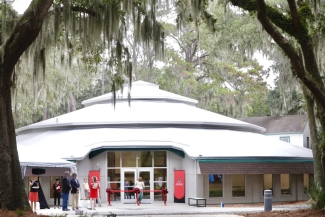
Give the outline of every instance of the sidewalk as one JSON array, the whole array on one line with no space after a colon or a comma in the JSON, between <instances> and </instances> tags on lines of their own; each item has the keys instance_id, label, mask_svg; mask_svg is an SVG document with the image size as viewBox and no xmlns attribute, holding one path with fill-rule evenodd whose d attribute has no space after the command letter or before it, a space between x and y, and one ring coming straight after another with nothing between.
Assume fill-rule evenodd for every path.
<instances>
[{"instance_id":1,"label":"sidewalk","mask_svg":"<svg viewBox=\"0 0 325 217\"><path fill-rule=\"evenodd\" d=\"M84 208L79 209L84 211L84 215L86 214L90 216L101 216L111 214L109 213L115 214L118 216L126 216L141 217L145 216L164 217L170 216L177 217L187 217L191 216L200 217L206 216L213 217L211 216L224 217L240 217L240 214L256 212L263 212L265 207L226 207L212 207L214 206L202 207L188 206L187 204L167 203L167 206L163 206L163 203L141 204L139 207L134 204L124 204L117 202L112 204L112 206L108 206L104 203L102 207L96 207L96 210L88 210ZM71 210L64 213L61 209L52 209L47 209L37 210L37 214L50 215L67 214L68 217L76 217L81 215L75 215L75 211ZM309 205L305 204L298 205L274 205L272 210L289 210L306 209L310 207Z\"/></svg>"}]
</instances>

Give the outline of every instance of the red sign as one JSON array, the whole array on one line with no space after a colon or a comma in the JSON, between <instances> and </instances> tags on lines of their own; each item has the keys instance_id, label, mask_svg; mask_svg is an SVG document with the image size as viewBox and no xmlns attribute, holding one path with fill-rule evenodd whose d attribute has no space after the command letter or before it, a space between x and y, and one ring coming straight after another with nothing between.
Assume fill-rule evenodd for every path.
<instances>
[{"instance_id":1,"label":"red sign","mask_svg":"<svg viewBox=\"0 0 325 217\"><path fill-rule=\"evenodd\" d=\"M174 173L174 202L179 203L185 203L185 170L175 170Z\"/></svg>"},{"instance_id":2,"label":"red sign","mask_svg":"<svg viewBox=\"0 0 325 217\"><path fill-rule=\"evenodd\" d=\"M98 170L92 170L90 171L89 172L88 177L88 181L89 183L88 182L89 186L91 182L92 184L92 178L94 175L97 179L99 183L100 181L100 171Z\"/></svg>"}]
</instances>

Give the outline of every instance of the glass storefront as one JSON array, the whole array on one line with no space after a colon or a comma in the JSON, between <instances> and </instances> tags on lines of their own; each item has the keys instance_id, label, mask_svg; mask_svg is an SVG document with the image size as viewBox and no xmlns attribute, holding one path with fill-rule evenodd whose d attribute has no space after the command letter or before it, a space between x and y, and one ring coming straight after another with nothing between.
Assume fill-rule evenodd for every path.
<instances>
[{"instance_id":1,"label":"glass storefront","mask_svg":"<svg viewBox=\"0 0 325 217\"><path fill-rule=\"evenodd\" d=\"M115 152L107 152L107 188L119 190L128 190L133 189L133 185L141 176L145 183L145 190L159 190L167 187L167 151L117 151ZM111 201L133 202L135 199L133 194L127 192L125 193L114 193L111 197ZM157 192L144 192L143 201L162 201L163 199L161 193Z\"/></svg>"}]
</instances>

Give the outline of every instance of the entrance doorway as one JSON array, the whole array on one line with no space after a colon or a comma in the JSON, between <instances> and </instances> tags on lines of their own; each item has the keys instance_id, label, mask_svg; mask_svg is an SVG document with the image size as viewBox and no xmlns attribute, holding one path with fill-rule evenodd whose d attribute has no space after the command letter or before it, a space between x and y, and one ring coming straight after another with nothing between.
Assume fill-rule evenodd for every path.
<instances>
[{"instance_id":1,"label":"entrance doorway","mask_svg":"<svg viewBox=\"0 0 325 217\"><path fill-rule=\"evenodd\" d=\"M145 186L144 190L153 190L153 169L151 168L139 168L135 169L131 168L123 168L121 172L121 189L128 190L133 190L134 186L134 183L139 179L137 178L142 177ZM123 203L134 203L136 202L135 198L135 194L130 192L121 192L121 199ZM144 192L142 203L149 203L153 202L154 194L153 192Z\"/></svg>"}]
</instances>

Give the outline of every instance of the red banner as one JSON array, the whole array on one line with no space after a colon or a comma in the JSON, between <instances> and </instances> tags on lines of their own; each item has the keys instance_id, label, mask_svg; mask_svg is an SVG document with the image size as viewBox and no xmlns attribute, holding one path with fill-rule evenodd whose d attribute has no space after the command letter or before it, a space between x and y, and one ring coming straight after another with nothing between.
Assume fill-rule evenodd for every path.
<instances>
[{"instance_id":1,"label":"red banner","mask_svg":"<svg viewBox=\"0 0 325 217\"><path fill-rule=\"evenodd\" d=\"M177 203L185 203L185 170L175 170L174 173L174 202Z\"/></svg>"},{"instance_id":2,"label":"red banner","mask_svg":"<svg viewBox=\"0 0 325 217\"><path fill-rule=\"evenodd\" d=\"M99 183L100 181L100 171L98 170L93 170L89 171L88 178L89 185L90 187L90 183L92 182L92 178L94 175L97 179Z\"/></svg>"}]
</instances>

